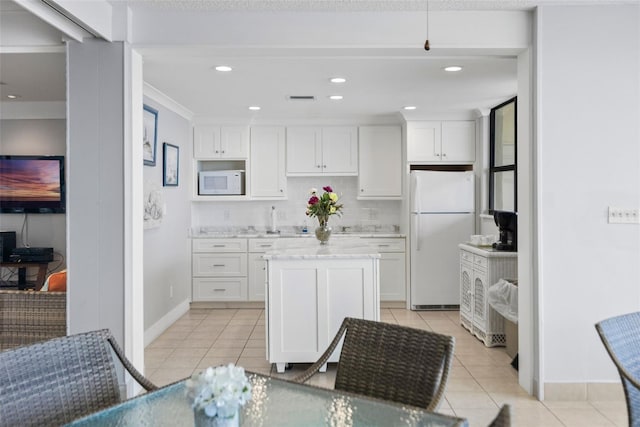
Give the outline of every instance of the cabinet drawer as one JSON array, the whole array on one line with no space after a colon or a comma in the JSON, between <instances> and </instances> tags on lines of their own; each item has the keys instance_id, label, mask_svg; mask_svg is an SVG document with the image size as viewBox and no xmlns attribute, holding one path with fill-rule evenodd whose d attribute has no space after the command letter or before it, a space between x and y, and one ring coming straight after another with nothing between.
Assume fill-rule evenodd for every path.
<instances>
[{"instance_id":1,"label":"cabinet drawer","mask_svg":"<svg viewBox=\"0 0 640 427\"><path fill-rule=\"evenodd\" d=\"M247 276L247 254L232 253L230 254L193 254L192 267L193 276Z\"/></svg>"},{"instance_id":2,"label":"cabinet drawer","mask_svg":"<svg viewBox=\"0 0 640 427\"><path fill-rule=\"evenodd\" d=\"M242 238L236 239L210 239L207 238L203 239L194 239L192 242L192 252L247 252L247 240Z\"/></svg>"},{"instance_id":3,"label":"cabinet drawer","mask_svg":"<svg viewBox=\"0 0 640 427\"><path fill-rule=\"evenodd\" d=\"M363 242L377 249L380 253L391 252L405 252L405 239L399 238L362 238Z\"/></svg>"},{"instance_id":4,"label":"cabinet drawer","mask_svg":"<svg viewBox=\"0 0 640 427\"><path fill-rule=\"evenodd\" d=\"M474 266L486 269L488 264L488 260L487 258L476 255L474 255L474 262L473 260Z\"/></svg>"},{"instance_id":5,"label":"cabinet drawer","mask_svg":"<svg viewBox=\"0 0 640 427\"><path fill-rule=\"evenodd\" d=\"M246 278L193 278L193 295L195 301L241 301L247 299L247 282Z\"/></svg>"},{"instance_id":6,"label":"cabinet drawer","mask_svg":"<svg viewBox=\"0 0 640 427\"><path fill-rule=\"evenodd\" d=\"M265 252L271 250L274 246L278 238L274 239L249 239L248 246L249 248L249 252L254 252L258 253Z\"/></svg>"},{"instance_id":7,"label":"cabinet drawer","mask_svg":"<svg viewBox=\"0 0 640 427\"><path fill-rule=\"evenodd\" d=\"M472 264L474 263L474 256L472 253L464 251L461 251L460 254L461 262L464 262Z\"/></svg>"}]
</instances>

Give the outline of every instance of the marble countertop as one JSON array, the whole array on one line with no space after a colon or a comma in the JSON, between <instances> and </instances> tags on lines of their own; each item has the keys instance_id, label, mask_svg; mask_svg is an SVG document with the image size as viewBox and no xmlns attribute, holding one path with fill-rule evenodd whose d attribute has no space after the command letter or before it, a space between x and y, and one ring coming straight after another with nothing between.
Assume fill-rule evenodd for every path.
<instances>
[{"instance_id":1,"label":"marble countertop","mask_svg":"<svg viewBox=\"0 0 640 427\"><path fill-rule=\"evenodd\" d=\"M302 238L315 237L314 231L310 228L308 232L305 233L301 231L300 227L284 227L277 233L271 233L264 229L260 229L252 227L243 228L239 227L220 228L218 227L198 227L191 230L191 238ZM386 226L371 230L371 229L354 226L350 227L343 227L339 226L333 228L332 237L385 238L403 238L407 235L398 232L394 226Z\"/></svg>"},{"instance_id":2,"label":"marble countertop","mask_svg":"<svg viewBox=\"0 0 640 427\"><path fill-rule=\"evenodd\" d=\"M272 250L266 252L263 259L270 260L318 259L337 259L360 258L381 258L380 254L373 247L352 242L336 240L329 240L328 244L322 246L315 238L307 240L302 239L292 242L287 242L277 243Z\"/></svg>"},{"instance_id":3,"label":"marble countertop","mask_svg":"<svg viewBox=\"0 0 640 427\"><path fill-rule=\"evenodd\" d=\"M477 246L470 243L463 243L458 245L461 249L467 250L472 253L486 257L517 257L517 252L507 251L501 251L497 250L490 246Z\"/></svg>"}]
</instances>

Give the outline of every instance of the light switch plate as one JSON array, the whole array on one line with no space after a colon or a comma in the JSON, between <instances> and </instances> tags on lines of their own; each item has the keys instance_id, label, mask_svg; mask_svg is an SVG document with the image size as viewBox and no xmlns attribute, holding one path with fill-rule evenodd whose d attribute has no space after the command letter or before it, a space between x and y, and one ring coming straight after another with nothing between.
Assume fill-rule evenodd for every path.
<instances>
[{"instance_id":1,"label":"light switch plate","mask_svg":"<svg viewBox=\"0 0 640 427\"><path fill-rule=\"evenodd\" d=\"M624 223L631 224L636 223L640 224L640 209L626 208L619 208L610 206L608 209L608 223Z\"/></svg>"}]
</instances>

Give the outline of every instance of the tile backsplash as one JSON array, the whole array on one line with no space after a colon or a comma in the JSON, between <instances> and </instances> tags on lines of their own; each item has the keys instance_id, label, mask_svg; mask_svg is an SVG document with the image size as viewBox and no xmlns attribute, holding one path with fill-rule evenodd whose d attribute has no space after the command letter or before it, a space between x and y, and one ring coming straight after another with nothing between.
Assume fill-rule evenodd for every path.
<instances>
[{"instance_id":1,"label":"tile backsplash","mask_svg":"<svg viewBox=\"0 0 640 427\"><path fill-rule=\"evenodd\" d=\"M269 227L272 205L276 208L277 226L294 227L302 226L306 223L310 227L315 227L318 221L314 218L310 218L305 215L306 207L310 189L315 187L321 194L323 186L329 185L340 196L340 202L344 205L341 218L335 215L330 218L330 226L360 226L377 225L386 226L399 224L401 216L401 201L373 200L357 200L358 187L357 177L289 177L287 181L288 189L288 200L250 201L228 201L192 202L192 227L212 226L229 227L237 227L254 226L258 228Z\"/></svg>"}]
</instances>

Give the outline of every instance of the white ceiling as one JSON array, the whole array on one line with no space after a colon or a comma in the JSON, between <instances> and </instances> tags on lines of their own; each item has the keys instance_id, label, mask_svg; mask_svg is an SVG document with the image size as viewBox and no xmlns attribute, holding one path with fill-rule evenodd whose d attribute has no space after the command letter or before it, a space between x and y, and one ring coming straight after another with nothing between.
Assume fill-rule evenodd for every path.
<instances>
[{"instance_id":1,"label":"white ceiling","mask_svg":"<svg viewBox=\"0 0 640 427\"><path fill-rule=\"evenodd\" d=\"M184 48L143 49L145 81L199 116L245 120L328 119L357 120L362 117L398 116L402 106L415 104L420 115L429 114L469 113L479 108L488 108L516 94L516 63L513 57L439 57L420 49L410 54L374 56L355 55L337 56L333 53L308 55L286 48L256 53L245 50L203 48L188 46ZM3 53L0 57L0 89L3 103L10 92L22 96L18 101L64 101L64 55L55 53L9 54ZM379 1L373 0L245 0L241 1L219 0L128 0L135 13L142 13L147 8L163 8L217 10L301 10L308 11L425 10L426 1L396 0ZM429 0L429 10L462 9L524 9L556 0L520 1L477 1ZM316 101L291 101L286 98L291 95L313 95ZM450 64L463 65L463 72L445 73L443 67ZM211 68L221 64L231 65L234 69L231 73L219 73ZM330 84L328 78L341 75L349 80L343 85ZM327 96L340 93L345 99L331 102ZM248 111L249 105L259 105L262 109L258 112ZM9 3L2 1L2 13Z\"/></svg>"}]
</instances>

